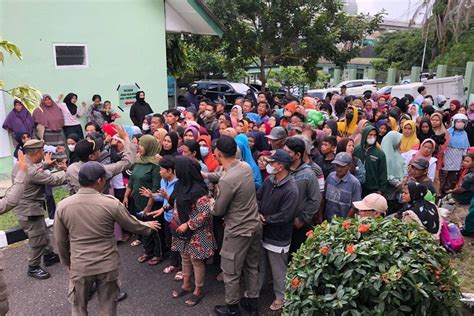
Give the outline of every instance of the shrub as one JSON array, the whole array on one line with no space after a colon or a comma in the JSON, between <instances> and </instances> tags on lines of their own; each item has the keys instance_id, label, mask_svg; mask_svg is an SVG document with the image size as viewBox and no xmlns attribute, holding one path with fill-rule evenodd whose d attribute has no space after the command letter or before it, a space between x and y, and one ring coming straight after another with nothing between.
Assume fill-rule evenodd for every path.
<instances>
[{"instance_id":1,"label":"shrub","mask_svg":"<svg viewBox=\"0 0 474 316\"><path fill-rule=\"evenodd\" d=\"M364 220L335 218L330 224L326 222L307 233L308 239L293 257L287 275L284 315L446 315L455 314L460 298L460 290L456 271L453 268L448 254L430 235L415 224L407 224L397 220L368 219Z\"/></svg>"}]
</instances>

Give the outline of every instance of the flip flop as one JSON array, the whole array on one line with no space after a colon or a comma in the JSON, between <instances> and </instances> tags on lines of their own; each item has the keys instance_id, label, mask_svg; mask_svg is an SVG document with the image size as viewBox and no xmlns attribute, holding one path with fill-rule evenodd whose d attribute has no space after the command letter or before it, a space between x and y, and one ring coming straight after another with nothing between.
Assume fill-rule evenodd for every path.
<instances>
[{"instance_id":1,"label":"flip flop","mask_svg":"<svg viewBox=\"0 0 474 316\"><path fill-rule=\"evenodd\" d=\"M284 304L284 301L279 302L281 303L276 302L276 299L270 306L269 308L273 311L277 311L283 308Z\"/></svg>"},{"instance_id":2,"label":"flip flop","mask_svg":"<svg viewBox=\"0 0 474 316\"><path fill-rule=\"evenodd\" d=\"M174 272L177 272L177 268L174 266L169 266L167 267L163 270L164 275L165 274L170 274Z\"/></svg>"},{"instance_id":3,"label":"flip flop","mask_svg":"<svg viewBox=\"0 0 474 316\"><path fill-rule=\"evenodd\" d=\"M182 271L178 271L176 274L174 279L176 280L174 281L182 281L184 277Z\"/></svg>"},{"instance_id":4,"label":"flip flop","mask_svg":"<svg viewBox=\"0 0 474 316\"><path fill-rule=\"evenodd\" d=\"M143 243L141 241L137 239L138 240L134 240L130 245L130 246L135 247Z\"/></svg>"},{"instance_id":5,"label":"flip flop","mask_svg":"<svg viewBox=\"0 0 474 316\"><path fill-rule=\"evenodd\" d=\"M191 288L190 290L186 290L186 289L181 288L178 290L174 290L172 293L172 298L177 299L175 298L179 298L185 295L192 293L192 292ZM175 294L176 292L176 296Z\"/></svg>"},{"instance_id":6,"label":"flip flop","mask_svg":"<svg viewBox=\"0 0 474 316\"><path fill-rule=\"evenodd\" d=\"M188 307L192 307L195 306L201 301L204 296L205 295L198 296L193 294L185 301L185 305Z\"/></svg>"},{"instance_id":7,"label":"flip flop","mask_svg":"<svg viewBox=\"0 0 474 316\"><path fill-rule=\"evenodd\" d=\"M154 266L160 263L161 262L161 258L156 256L154 256L148 261L148 265L153 266Z\"/></svg>"},{"instance_id":8,"label":"flip flop","mask_svg":"<svg viewBox=\"0 0 474 316\"><path fill-rule=\"evenodd\" d=\"M144 254L138 257L138 261L139 263L143 263L151 259L152 257L153 256L149 255Z\"/></svg>"}]
</instances>

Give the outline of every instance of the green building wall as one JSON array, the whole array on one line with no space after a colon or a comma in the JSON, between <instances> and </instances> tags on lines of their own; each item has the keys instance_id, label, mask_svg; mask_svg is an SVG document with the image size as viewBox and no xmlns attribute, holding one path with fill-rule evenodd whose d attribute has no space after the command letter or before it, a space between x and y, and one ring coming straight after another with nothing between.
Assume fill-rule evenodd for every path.
<instances>
[{"instance_id":1,"label":"green building wall","mask_svg":"<svg viewBox=\"0 0 474 316\"><path fill-rule=\"evenodd\" d=\"M166 41L164 0L0 0L0 36L16 44L22 50L23 62L6 55L4 66L0 65L0 79L5 80L5 88L28 84L53 97L71 92L78 94L78 103L85 101L90 105L92 94L100 94L103 100L111 100L113 105L118 106L118 94L116 90L119 84L138 84L146 93L146 99L156 112L165 110L168 106L167 96ZM53 43L87 44L88 68L76 69L56 69L53 51ZM0 158L0 180L10 173L13 160L9 158ZM116 121L121 124L130 124L128 107L123 113L115 107L122 118ZM12 99L6 95L5 100L7 114L12 109Z\"/></svg>"}]
</instances>

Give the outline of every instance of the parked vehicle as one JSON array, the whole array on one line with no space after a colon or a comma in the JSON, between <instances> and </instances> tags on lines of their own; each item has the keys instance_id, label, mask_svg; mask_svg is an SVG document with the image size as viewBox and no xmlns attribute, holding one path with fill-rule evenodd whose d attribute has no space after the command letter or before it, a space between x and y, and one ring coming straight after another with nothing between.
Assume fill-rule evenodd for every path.
<instances>
[{"instance_id":1,"label":"parked vehicle","mask_svg":"<svg viewBox=\"0 0 474 316\"><path fill-rule=\"evenodd\" d=\"M375 93L380 97L386 97L384 98L389 99L391 98L391 94L392 86L384 86Z\"/></svg>"},{"instance_id":2,"label":"parked vehicle","mask_svg":"<svg viewBox=\"0 0 474 316\"><path fill-rule=\"evenodd\" d=\"M420 82L413 83L402 85L393 86L391 90L391 97L398 97L400 98L405 96L405 94L410 94L415 98L419 95L417 89L421 86L425 86L428 94L433 96L436 100L436 95L444 95L448 101L454 99L464 102L464 85L462 76L453 76L451 77L447 77L427 80Z\"/></svg>"},{"instance_id":3,"label":"parked vehicle","mask_svg":"<svg viewBox=\"0 0 474 316\"><path fill-rule=\"evenodd\" d=\"M217 101L219 98L225 100L228 106L232 106L234 102L237 97L245 97L249 93L255 94L254 89L245 84L236 82L230 82L226 80L200 80L193 83L190 87L197 87L198 91L198 95L203 96L213 101Z\"/></svg>"},{"instance_id":4,"label":"parked vehicle","mask_svg":"<svg viewBox=\"0 0 474 316\"><path fill-rule=\"evenodd\" d=\"M335 92L339 93L341 92L341 88L344 84L347 87L346 94L356 96L362 96L365 92L369 91L373 93L377 91L376 81L371 79L359 79L357 80L351 80L343 81L336 85L336 86L325 89L316 89L308 90L307 94L313 97L317 97L320 99L326 98L327 94Z\"/></svg>"}]
</instances>

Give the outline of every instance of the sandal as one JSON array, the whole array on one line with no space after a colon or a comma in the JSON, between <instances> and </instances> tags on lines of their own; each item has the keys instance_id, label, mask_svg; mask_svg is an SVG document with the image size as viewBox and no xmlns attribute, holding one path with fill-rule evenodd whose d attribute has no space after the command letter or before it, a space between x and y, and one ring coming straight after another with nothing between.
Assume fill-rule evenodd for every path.
<instances>
[{"instance_id":1,"label":"sandal","mask_svg":"<svg viewBox=\"0 0 474 316\"><path fill-rule=\"evenodd\" d=\"M161 258L156 256L154 256L148 261L148 265L153 266L154 266L160 263L161 262Z\"/></svg>"},{"instance_id":2,"label":"sandal","mask_svg":"<svg viewBox=\"0 0 474 316\"><path fill-rule=\"evenodd\" d=\"M181 288L178 290L174 290L172 293L172 298L176 298L175 299L191 293L192 293L192 290L190 289L185 289Z\"/></svg>"},{"instance_id":3,"label":"sandal","mask_svg":"<svg viewBox=\"0 0 474 316\"><path fill-rule=\"evenodd\" d=\"M138 257L138 261L139 263L143 263L151 259L153 257L150 255L144 254Z\"/></svg>"},{"instance_id":4,"label":"sandal","mask_svg":"<svg viewBox=\"0 0 474 316\"><path fill-rule=\"evenodd\" d=\"M182 271L178 271L176 274L174 279L176 280L174 281L182 281L184 277L183 278L183 274Z\"/></svg>"},{"instance_id":5,"label":"sandal","mask_svg":"<svg viewBox=\"0 0 474 316\"><path fill-rule=\"evenodd\" d=\"M163 270L164 275L165 274L170 274L176 272L177 272L177 267L173 266L169 266L167 267Z\"/></svg>"},{"instance_id":6,"label":"sandal","mask_svg":"<svg viewBox=\"0 0 474 316\"><path fill-rule=\"evenodd\" d=\"M283 300L279 301L278 300L274 300L272 304L271 304L269 308L273 311L277 311L283 308L284 304L284 301Z\"/></svg>"},{"instance_id":7,"label":"sandal","mask_svg":"<svg viewBox=\"0 0 474 316\"><path fill-rule=\"evenodd\" d=\"M130 246L135 247L143 243L141 241L137 239L138 240L134 240L130 245Z\"/></svg>"},{"instance_id":8,"label":"sandal","mask_svg":"<svg viewBox=\"0 0 474 316\"><path fill-rule=\"evenodd\" d=\"M196 296L198 295L193 294L185 301L185 305L188 307L192 307L196 305L201 301L204 296L205 295Z\"/></svg>"}]
</instances>

